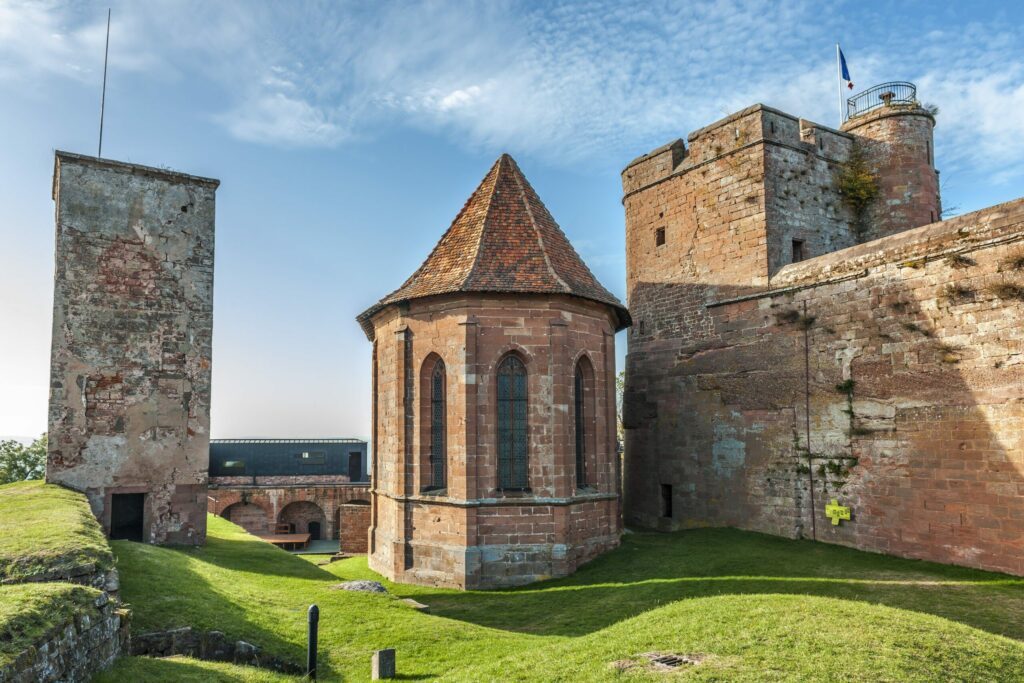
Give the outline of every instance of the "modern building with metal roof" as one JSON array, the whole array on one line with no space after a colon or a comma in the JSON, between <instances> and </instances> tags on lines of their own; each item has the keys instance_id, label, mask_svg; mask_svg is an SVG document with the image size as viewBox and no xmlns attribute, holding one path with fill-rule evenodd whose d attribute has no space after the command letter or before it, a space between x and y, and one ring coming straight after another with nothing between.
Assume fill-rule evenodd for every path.
<instances>
[{"instance_id":1,"label":"modern building with metal roof","mask_svg":"<svg viewBox=\"0 0 1024 683\"><path fill-rule=\"evenodd\" d=\"M231 477L238 476L261 477L335 475L347 475L352 482L367 482L369 469L367 442L355 438L289 439L242 438L238 439L211 439L210 444L209 473L210 477Z\"/></svg>"}]
</instances>

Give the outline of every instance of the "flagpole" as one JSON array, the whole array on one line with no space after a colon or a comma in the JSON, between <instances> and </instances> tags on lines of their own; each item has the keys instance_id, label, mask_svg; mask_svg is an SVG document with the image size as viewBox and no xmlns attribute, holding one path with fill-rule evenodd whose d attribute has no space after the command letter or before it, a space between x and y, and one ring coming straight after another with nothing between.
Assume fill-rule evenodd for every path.
<instances>
[{"instance_id":1,"label":"flagpole","mask_svg":"<svg viewBox=\"0 0 1024 683\"><path fill-rule=\"evenodd\" d=\"M842 72L841 66L840 47L837 41L836 46L837 78L838 99L839 113L839 122L840 128L845 119L843 108Z\"/></svg>"}]
</instances>

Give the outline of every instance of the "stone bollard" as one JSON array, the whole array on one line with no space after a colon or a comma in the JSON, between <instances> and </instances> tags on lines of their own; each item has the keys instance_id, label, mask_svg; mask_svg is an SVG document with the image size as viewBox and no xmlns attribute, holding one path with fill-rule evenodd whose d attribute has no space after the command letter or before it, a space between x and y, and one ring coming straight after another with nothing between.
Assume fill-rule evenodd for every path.
<instances>
[{"instance_id":1,"label":"stone bollard","mask_svg":"<svg viewBox=\"0 0 1024 683\"><path fill-rule=\"evenodd\" d=\"M394 679L396 675L396 658L395 649L389 648L375 651L372 657L372 669L371 676L372 680Z\"/></svg>"}]
</instances>

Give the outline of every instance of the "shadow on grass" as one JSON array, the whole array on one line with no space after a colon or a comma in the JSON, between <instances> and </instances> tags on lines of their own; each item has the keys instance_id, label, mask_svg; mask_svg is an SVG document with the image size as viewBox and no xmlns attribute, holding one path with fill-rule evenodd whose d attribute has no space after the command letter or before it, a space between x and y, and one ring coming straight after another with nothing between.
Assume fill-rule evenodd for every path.
<instances>
[{"instance_id":1,"label":"shadow on grass","mask_svg":"<svg viewBox=\"0 0 1024 683\"><path fill-rule=\"evenodd\" d=\"M896 558L808 541L797 541L730 529L703 529L666 534L626 534L620 548L580 569L574 576L511 590L484 592L417 592L416 599L430 605L432 614L495 628L542 635L581 636L673 601L710 596L737 594L802 594L868 602L937 615L996 634L1024 640L1024 579L952 566Z\"/></svg>"},{"instance_id":2,"label":"shadow on grass","mask_svg":"<svg viewBox=\"0 0 1024 683\"><path fill-rule=\"evenodd\" d=\"M125 541L112 542L123 581L121 595L131 608L136 603L146 605L144 610L134 610L132 632L138 634L187 626L204 631L215 630L224 632L229 640L243 640L259 646L263 652L298 665L305 663L304 629L307 605L297 605L294 616L296 639L288 639L252 620L252 603L258 601L258 597L248 599L233 593L236 588L230 581L216 586L198 569L200 563L231 572L248 572L264 578L260 584L272 592L275 578L291 578L333 582L334 577L315 566L301 560L291 561L288 554L271 546L262 547L263 542L210 537L206 546L201 548L162 548ZM189 666L188 662L174 662L172 669ZM324 663L320 670L327 675L335 675ZM156 577L161 577L158 585L150 585ZM146 581L139 581L134 577L146 577Z\"/></svg>"}]
</instances>

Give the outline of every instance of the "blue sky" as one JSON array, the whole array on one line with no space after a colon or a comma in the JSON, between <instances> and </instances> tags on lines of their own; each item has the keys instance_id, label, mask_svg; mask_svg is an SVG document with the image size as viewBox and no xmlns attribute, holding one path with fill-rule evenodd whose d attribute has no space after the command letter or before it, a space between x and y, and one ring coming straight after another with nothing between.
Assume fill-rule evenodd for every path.
<instances>
[{"instance_id":1,"label":"blue sky","mask_svg":"<svg viewBox=\"0 0 1024 683\"><path fill-rule=\"evenodd\" d=\"M964 212L1021 196L1024 177L1024 11L1019 3L845 2L528 2L377 3L150 0L114 3L104 156L221 178L218 196L212 428L214 437L356 435L369 434L369 344L352 318L413 273L500 152L511 152L596 276L623 300L625 271L619 171L630 159L749 104L759 101L828 125L837 125L834 42L841 41L857 88L888 80L914 80L922 100L940 106L935 146L945 202ZM0 2L0 323L0 435L30 435L45 431L53 265L52 150L95 154L107 2Z\"/></svg>"}]
</instances>

